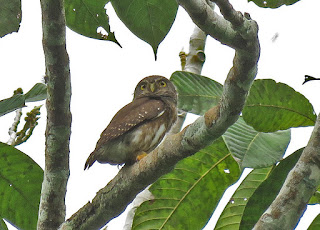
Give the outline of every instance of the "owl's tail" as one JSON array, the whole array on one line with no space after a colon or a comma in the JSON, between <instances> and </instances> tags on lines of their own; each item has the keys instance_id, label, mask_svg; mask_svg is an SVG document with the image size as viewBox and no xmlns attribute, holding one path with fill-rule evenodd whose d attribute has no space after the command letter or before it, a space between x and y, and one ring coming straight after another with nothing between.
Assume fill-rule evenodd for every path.
<instances>
[{"instance_id":1,"label":"owl's tail","mask_svg":"<svg viewBox=\"0 0 320 230\"><path fill-rule=\"evenodd\" d=\"M84 169L85 170L90 168L96 160L95 155L94 157L94 152L92 152L88 158L85 164Z\"/></svg>"}]
</instances>

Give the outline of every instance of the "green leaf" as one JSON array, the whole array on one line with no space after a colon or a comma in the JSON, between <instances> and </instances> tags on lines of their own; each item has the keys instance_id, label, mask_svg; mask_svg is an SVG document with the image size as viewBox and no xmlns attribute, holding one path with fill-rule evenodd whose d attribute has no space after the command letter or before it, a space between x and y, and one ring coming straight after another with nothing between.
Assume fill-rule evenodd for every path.
<instances>
[{"instance_id":1,"label":"green leaf","mask_svg":"<svg viewBox=\"0 0 320 230\"><path fill-rule=\"evenodd\" d=\"M308 230L319 230L320 228L320 215L318 215L313 221L309 227Z\"/></svg>"},{"instance_id":2,"label":"green leaf","mask_svg":"<svg viewBox=\"0 0 320 230\"><path fill-rule=\"evenodd\" d=\"M25 94L17 94L9 98L0 101L0 116L2 116L17 109L24 107L26 102L31 102L40 101L46 99L47 95L46 90L46 85L41 83L37 83L34 87Z\"/></svg>"},{"instance_id":3,"label":"green leaf","mask_svg":"<svg viewBox=\"0 0 320 230\"><path fill-rule=\"evenodd\" d=\"M177 1L167 0L111 0L112 5L121 21L125 24L130 31L138 37L152 46L155 56L157 52L158 47L161 42L165 37L169 31L175 19L178 7Z\"/></svg>"},{"instance_id":4,"label":"green leaf","mask_svg":"<svg viewBox=\"0 0 320 230\"><path fill-rule=\"evenodd\" d=\"M116 39L114 33L110 31L109 18L104 7L110 0L65 0L65 4L66 22L67 26L72 30L84 36L97 39L113 41L120 46L120 45ZM104 36L96 30L101 27L109 34L106 36Z\"/></svg>"},{"instance_id":5,"label":"green leaf","mask_svg":"<svg viewBox=\"0 0 320 230\"><path fill-rule=\"evenodd\" d=\"M320 204L320 187L319 185L316 191L312 197L310 198L309 203L310 204Z\"/></svg>"},{"instance_id":6,"label":"green leaf","mask_svg":"<svg viewBox=\"0 0 320 230\"><path fill-rule=\"evenodd\" d=\"M202 115L209 109L217 105L219 101L222 94L223 86L219 83L209 78L199 75L187 72L178 71L173 73L170 79L177 88L178 96L178 108L179 108L187 112L190 112L195 114Z\"/></svg>"},{"instance_id":7,"label":"green leaf","mask_svg":"<svg viewBox=\"0 0 320 230\"><path fill-rule=\"evenodd\" d=\"M267 132L271 132L279 130L285 130L292 127L297 127L312 126L315 124L316 116L313 108L309 101L302 95L284 83L277 83L273 80L269 79L263 80L255 80L252 86L244 108L242 112L244 120L258 131Z\"/></svg>"},{"instance_id":8,"label":"green leaf","mask_svg":"<svg viewBox=\"0 0 320 230\"><path fill-rule=\"evenodd\" d=\"M1 100L0 103L0 116L4 115L15 110L19 108L21 108L25 106L25 97L26 96L18 94L20 95L15 95L7 99Z\"/></svg>"},{"instance_id":9,"label":"green leaf","mask_svg":"<svg viewBox=\"0 0 320 230\"><path fill-rule=\"evenodd\" d=\"M258 132L250 126L246 124L244 120L240 117L237 122L228 129L223 136L227 146L233 156L238 162L241 168L263 168L268 167L273 165L280 160L283 156L291 139L290 130L279 131L272 133L268 133Z\"/></svg>"},{"instance_id":10,"label":"green leaf","mask_svg":"<svg viewBox=\"0 0 320 230\"><path fill-rule=\"evenodd\" d=\"M47 88L45 84L41 83L38 83L34 85L32 89L28 91L25 95L25 101L28 102L32 102L44 100L47 98Z\"/></svg>"},{"instance_id":11,"label":"green leaf","mask_svg":"<svg viewBox=\"0 0 320 230\"><path fill-rule=\"evenodd\" d=\"M21 10L21 1L19 0L0 0L0 37L4 37L4 36L13 32L18 32L20 26L22 13Z\"/></svg>"},{"instance_id":12,"label":"green leaf","mask_svg":"<svg viewBox=\"0 0 320 230\"><path fill-rule=\"evenodd\" d=\"M270 205L273 201L279 192L290 170L294 167L298 160L303 150L304 149L299 149L291 155L286 158L279 163L270 174L268 178L256 189L254 193L250 198L246 206L241 222L240 226L240 230L252 229L255 224L263 213Z\"/></svg>"},{"instance_id":13,"label":"green leaf","mask_svg":"<svg viewBox=\"0 0 320 230\"><path fill-rule=\"evenodd\" d=\"M43 170L29 157L15 148L6 144L0 142L0 214L0 218L4 218L12 223L20 229L36 229L41 188L43 177Z\"/></svg>"},{"instance_id":14,"label":"green leaf","mask_svg":"<svg viewBox=\"0 0 320 230\"><path fill-rule=\"evenodd\" d=\"M300 0L248 0L248 2L252 1L253 2L260 7L267 8L277 8L283 5L291 5L299 1Z\"/></svg>"},{"instance_id":15,"label":"green leaf","mask_svg":"<svg viewBox=\"0 0 320 230\"><path fill-rule=\"evenodd\" d=\"M6 223L3 221L4 220L0 218L0 230L8 230Z\"/></svg>"},{"instance_id":16,"label":"green leaf","mask_svg":"<svg viewBox=\"0 0 320 230\"><path fill-rule=\"evenodd\" d=\"M211 145L203 149L194 155L183 160L178 163L173 171L162 177L152 185L149 189L155 197L153 200L145 202L137 209L134 219L132 229L136 230L141 229L200 229L204 227L227 187L234 183L238 178L240 173L238 165L231 156L222 139L220 138Z\"/></svg>"},{"instance_id":17,"label":"green leaf","mask_svg":"<svg viewBox=\"0 0 320 230\"><path fill-rule=\"evenodd\" d=\"M227 205L223 211L215 227L215 230L239 230L240 224L245 207L249 199L254 192L257 188L267 177L271 171L272 167L267 168L255 169L251 171L243 181L235 192Z\"/></svg>"}]
</instances>

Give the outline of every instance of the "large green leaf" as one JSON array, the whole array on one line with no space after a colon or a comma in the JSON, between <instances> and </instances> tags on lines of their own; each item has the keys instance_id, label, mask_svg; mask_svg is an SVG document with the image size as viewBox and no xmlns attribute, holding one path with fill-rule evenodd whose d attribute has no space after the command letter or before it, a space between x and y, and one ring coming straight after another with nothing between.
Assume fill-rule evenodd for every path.
<instances>
[{"instance_id":1,"label":"large green leaf","mask_svg":"<svg viewBox=\"0 0 320 230\"><path fill-rule=\"evenodd\" d=\"M168 0L111 0L112 5L121 21L126 25L128 29L138 37L146 42L152 46L155 55L156 55L158 47L161 42L165 37L169 31L173 23L177 13L178 5L176 1Z\"/></svg>"},{"instance_id":2,"label":"large green leaf","mask_svg":"<svg viewBox=\"0 0 320 230\"><path fill-rule=\"evenodd\" d=\"M316 116L313 108L309 101L302 95L284 83L277 83L273 80L269 79L263 80L255 80L252 86L244 108L242 112L244 120L258 131L267 132L271 132L279 130L284 130L293 127L311 126L315 124Z\"/></svg>"},{"instance_id":3,"label":"large green leaf","mask_svg":"<svg viewBox=\"0 0 320 230\"><path fill-rule=\"evenodd\" d=\"M67 26L74 31L82 35L92 38L112 41L120 45L116 39L113 32L110 31L109 18L104 7L111 0L64 0L65 4L66 22ZM101 27L109 34L106 36L104 36L96 30Z\"/></svg>"},{"instance_id":4,"label":"large green leaf","mask_svg":"<svg viewBox=\"0 0 320 230\"><path fill-rule=\"evenodd\" d=\"M43 177L43 170L29 157L15 148L6 144L0 142L0 218L4 218L12 223L20 229L36 229L41 188Z\"/></svg>"},{"instance_id":5,"label":"large green leaf","mask_svg":"<svg viewBox=\"0 0 320 230\"><path fill-rule=\"evenodd\" d=\"M319 230L320 228L320 215L318 215L313 221L309 227L308 230Z\"/></svg>"},{"instance_id":6,"label":"large green leaf","mask_svg":"<svg viewBox=\"0 0 320 230\"><path fill-rule=\"evenodd\" d=\"M239 168L236 162L232 158L221 137L211 145L203 149L194 155L183 160L178 163L173 171L162 177L149 188L155 198L153 200L145 202L137 209L134 219L132 229L136 230L141 229L189 229L191 230L202 229L207 222L225 190L239 178Z\"/></svg>"},{"instance_id":7,"label":"large green leaf","mask_svg":"<svg viewBox=\"0 0 320 230\"><path fill-rule=\"evenodd\" d=\"M252 1L257 5L260 7L267 8L277 8L283 5L291 5L299 1L300 0L248 0L248 2Z\"/></svg>"},{"instance_id":8,"label":"large green leaf","mask_svg":"<svg viewBox=\"0 0 320 230\"><path fill-rule=\"evenodd\" d=\"M268 133L258 132L250 126L246 124L244 120L240 117L236 123L229 128L223 136L224 139L231 153L237 160L241 168L263 168L268 167L273 165L280 160L283 156L285 152L290 141L290 130L279 131L272 133Z\"/></svg>"},{"instance_id":9,"label":"large green leaf","mask_svg":"<svg viewBox=\"0 0 320 230\"><path fill-rule=\"evenodd\" d=\"M24 107L26 102L31 102L40 101L46 99L47 95L46 85L42 83L37 83L36 85L25 94L17 94L9 98L0 101L0 116L4 115L17 109L20 108Z\"/></svg>"},{"instance_id":10,"label":"large green leaf","mask_svg":"<svg viewBox=\"0 0 320 230\"><path fill-rule=\"evenodd\" d=\"M227 205L221 215L215 227L216 230L239 230L240 224L245 207L249 199L254 192L257 188L267 177L271 171L272 167L267 168L255 169L251 171L243 181L235 192Z\"/></svg>"},{"instance_id":11,"label":"large green leaf","mask_svg":"<svg viewBox=\"0 0 320 230\"><path fill-rule=\"evenodd\" d=\"M254 193L250 198L245 208L241 222L240 226L240 230L252 229L255 224L263 213L270 205L273 201L279 192L289 172L294 166L300 157L303 150L304 149L300 149L295 152L291 155L280 162L274 169L270 174L268 178L256 189Z\"/></svg>"},{"instance_id":12,"label":"large green leaf","mask_svg":"<svg viewBox=\"0 0 320 230\"><path fill-rule=\"evenodd\" d=\"M10 33L14 32L18 32L20 26L22 14L21 7L21 0L0 0L0 37L2 37Z\"/></svg>"},{"instance_id":13,"label":"large green leaf","mask_svg":"<svg viewBox=\"0 0 320 230\"><path fill-rule=\"evenodd\" d=\"M223 88L221 84L209 78L199 75L188 72L178 71L173 73L170 79L177 88L178 96L178 107L186 112L190 112L195 114L202 115L209 109L217 105L219 101L222 94Z\"/></svg>"}]
</instances>

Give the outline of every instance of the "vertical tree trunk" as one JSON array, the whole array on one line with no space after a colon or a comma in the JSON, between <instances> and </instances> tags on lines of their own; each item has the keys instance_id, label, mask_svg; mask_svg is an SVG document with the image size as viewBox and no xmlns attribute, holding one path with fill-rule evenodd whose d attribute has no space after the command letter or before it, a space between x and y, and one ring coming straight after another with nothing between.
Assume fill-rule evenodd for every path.
<instances>
[{"instance_id":1,"label":"vertical tree trunk","mask_svg":"<svg viewBox=\"0 0 320 230\"><path fill-rule=\"evenodd\" d=\"M64 5L64 0L41 0L43 37L43 46L45 58L48 95L46 104L47 110L46 144L45 155L45 169L41 195L38 224L37 228L46 230L53 229L57 229L61 223L65 220L65 198L67 182L69 175L69 145L71 121L70 103L71 93L69 62L69 58L66 49L66 33Z\"/></svg>"}]
</instances>

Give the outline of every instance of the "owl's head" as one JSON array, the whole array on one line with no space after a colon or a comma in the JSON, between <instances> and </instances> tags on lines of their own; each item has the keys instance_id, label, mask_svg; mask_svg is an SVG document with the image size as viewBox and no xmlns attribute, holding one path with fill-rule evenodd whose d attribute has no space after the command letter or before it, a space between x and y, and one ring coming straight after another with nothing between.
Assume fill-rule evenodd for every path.
<instances>
[{"instance_id":1,"label":"owl's head","mask_svg":"<svg viewBox=\"0 0 320 230\"><path fill-rule=\"evenodd\" d=\"M177 93L173 83L166 78L158 75L152 75L141 80L138 84L135 89L134 95L134 99L140 98L143 97L157 97L166 98L172 100L176 103L177 101Z\"/></svg>"}]
</instances>

